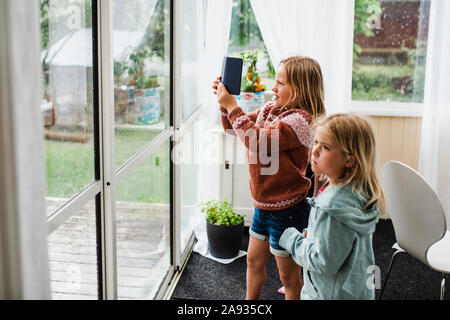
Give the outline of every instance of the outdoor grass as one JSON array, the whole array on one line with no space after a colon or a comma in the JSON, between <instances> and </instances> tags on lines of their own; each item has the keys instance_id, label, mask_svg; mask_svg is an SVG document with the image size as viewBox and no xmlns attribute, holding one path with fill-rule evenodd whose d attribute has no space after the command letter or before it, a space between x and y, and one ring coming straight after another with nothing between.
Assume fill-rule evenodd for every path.
<instances>
[{"instance_id":1,"label":"outdoor grass","mask_svg":"<svg viewBox=\"0 0 450 320\"><path fill-rule=\"evenodd\" d=\"M423 93L425 66L403 65L362 65L356 64L353 71L352 88L352 100L400 102L423 102ZM404 95L394 88L392 83L393 79L397 78L407 76L413 79L413 93L409 95Z\"/></svg>"},{"instance_id":2,"label":"outdoor grass","mask_svg":"<svg viewBox=\"0 0 450 320\"><path fill-rule=\"evenodd\" d=\"M47 197L71 198L94 180L94 150L93 143L79 143L45 140L47 171ZM115 198L119 201L129 201L153 203L169 203L169 167L170 155L168 142L166 143L138 167L126 178L117 185ZM115 137L115 168L119 168L135 154L156 137L161 132L127 129L117 129Z\"/></svg>"},{"instance_id":3,"label":"outdoor grass","mask_svg":"<svg viewBox=\"0 0 450 320\"><path fill-rule=\"evenodd\" d=\"M92 143L82 143L66 142L45 140L47 172L47 196L54 197L69 198L76 194L94 180L94 149Z\"/></svg>"}]
</instances>

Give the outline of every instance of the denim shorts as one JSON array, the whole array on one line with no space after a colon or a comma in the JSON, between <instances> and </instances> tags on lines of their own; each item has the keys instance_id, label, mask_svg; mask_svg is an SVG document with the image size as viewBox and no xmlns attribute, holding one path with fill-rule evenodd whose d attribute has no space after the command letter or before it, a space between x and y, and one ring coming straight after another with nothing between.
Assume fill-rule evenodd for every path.
<instances>
[{"instance_id":1,"label":"denim shorts","mask_svg":"<svg viewBox=\"0 0 450 320\"><path fill-rule=\"evenodd\" d=\"M252 237L264 241L268 241L270 245L270 251L273 255L281 257L288 257L291 255L285 249L279 246L279 240L284 231L288 228L295 227L299 232L303 232L303 229L307 228L310 210L310 205L305 201L303 201L298 204L290 208L277 211L262 210L257 208L255 208L252 224L249 232Z\"/></svg>"}]
</instances>

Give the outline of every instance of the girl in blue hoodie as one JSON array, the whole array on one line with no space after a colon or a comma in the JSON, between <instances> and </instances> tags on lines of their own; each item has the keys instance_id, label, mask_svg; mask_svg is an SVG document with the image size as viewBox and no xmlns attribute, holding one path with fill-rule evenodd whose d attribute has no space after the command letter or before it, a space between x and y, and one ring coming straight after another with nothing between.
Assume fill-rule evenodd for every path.
<instances>
[{"instance_id":1,"label":"girl in blue hoodie","mask_svg":"<svg viewBox=\"0 0 450 320\"><path fill-rule=\"evenodd\" d=\"M354 114L335 114L318 119L314 126L315 132L314 145L312 150L311 165L316 175L324 177L329 181L318 197L308 200L311 206L311 210L307 232L301 233L294 228L287 229L280 239L280 246L286 249L297 263L304 268L304 286L301 293L302 300L317 299L375 299L375 291L372 279L375 262L372 244L372 237L380 213L384 212L384 195L376 171L376 145L372 127L365 118Z\"/></svg>"}]
</instances>

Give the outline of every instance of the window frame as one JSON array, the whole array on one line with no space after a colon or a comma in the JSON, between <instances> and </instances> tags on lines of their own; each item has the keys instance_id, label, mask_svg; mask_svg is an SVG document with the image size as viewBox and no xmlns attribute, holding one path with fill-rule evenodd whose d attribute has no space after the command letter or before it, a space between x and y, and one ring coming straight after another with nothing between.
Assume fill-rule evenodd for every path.
<instances>
[{"instance_id":1,"label":"window frame","mask_svg":"<svg viewBox=\"0 0 450 320\"><path fill-rule=\"evenodd\" d=\"M372 100L357 100L351 99L350 108L351 111L363 114L369 116L377 116L400 117L423 117L424 107L425 102L400 102L394 101ZM422 6L424 0L420 0L420 6ZM355 62L356 61L352 60L352 67ZM425 78L427 73L425 68ZM352 78L353 76L353 67L352 69ZM427 84L425 82L424 86Z\"/></svg>"},{"instance_id":2,"label":"window frame","mask_svg":"<svg viewBox=\"0 0 450 320\"><path fill-rule=\"evenodd\" d=\"M397 102L383 101L372 101L352 100L350 104L350 111L355 112L369 116L380 116L403 117L422 117L424 109L424 103Z\"/></svg>"}]
</instances>

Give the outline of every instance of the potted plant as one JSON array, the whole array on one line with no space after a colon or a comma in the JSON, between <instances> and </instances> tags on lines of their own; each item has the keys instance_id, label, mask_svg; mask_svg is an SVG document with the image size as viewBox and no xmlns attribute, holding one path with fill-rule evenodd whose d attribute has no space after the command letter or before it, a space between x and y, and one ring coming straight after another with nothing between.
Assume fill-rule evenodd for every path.
<instances>
[{"instance_id":1,"label":"potted plant","mask_svg":"<svg viewBox=\"0 0 450 320\"><path fill-rule=\"evenodd\" d=\"M130 77L129 84L129 97L134 103L129 104L128 118L128 122L134 124L152 124L160 122L160 90L156 75L149 76L145 74L144 68L146 59L151 57L152 53L144 47L142 47L129 55L130 64L127 68Z\"/></svg>"},{"instance_id":2,"label":"potted plant","mask_svg":"<svg viewBox=\"0 0 450 320\"><path fill-rule=\"evenodd\" d=\"M240 96L236 97L241 106L244 112L250 112L258 109L264 106L264 93L267 87L261 83L261 78L258 73L257 69L258 55L257 51L253 52L241 53L244 64L247 68L245 75L243 78L241 92Z\"/></svg>"},{"instance_id":3,"label":"potted plant","mask_svg":"<svg viewBox=\"0 0 450 320\"><path fill-rule=\"evenodd\" d=\"M227 201L213 200L200 203L201 211L206 214L206 225L209 248L211 254L215 257L223 259L230 259L236 257L239 253L244 227L244 219L245 215L240 215L234 212L231 204Z\"/></svg>"}]
</instances>

